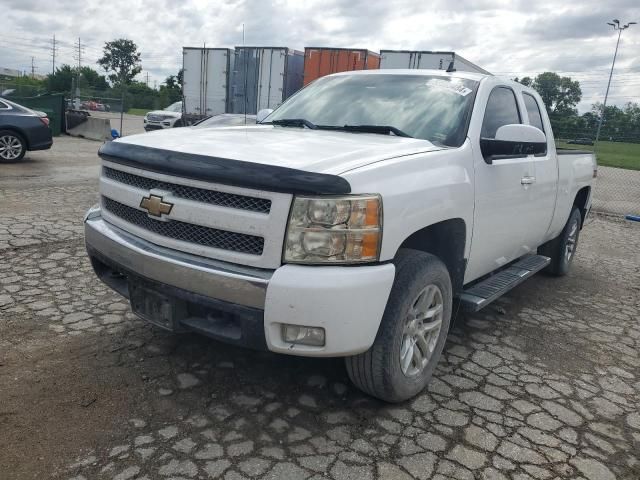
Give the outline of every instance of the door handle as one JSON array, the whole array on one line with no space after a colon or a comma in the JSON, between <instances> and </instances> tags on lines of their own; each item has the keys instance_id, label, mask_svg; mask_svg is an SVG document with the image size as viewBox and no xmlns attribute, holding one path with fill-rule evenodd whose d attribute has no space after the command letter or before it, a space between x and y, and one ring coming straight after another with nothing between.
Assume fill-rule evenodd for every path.
<instances>
[{"instance_id":1,"label":"door handle","mask_svg":"<svg viewBox=\"0 0 640 480\"><path fill-rule=\"evenodd\" d=\"M521 183L523 185L529 185L535 183L536 178L532 176L524 176L523 178L522 176Z\"/></svg>"}]
</instances>

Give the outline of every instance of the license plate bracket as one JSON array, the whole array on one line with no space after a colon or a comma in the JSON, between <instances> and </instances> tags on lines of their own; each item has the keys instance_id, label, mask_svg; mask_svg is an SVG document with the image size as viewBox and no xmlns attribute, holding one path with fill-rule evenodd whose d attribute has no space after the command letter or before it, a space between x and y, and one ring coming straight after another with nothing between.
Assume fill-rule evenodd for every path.
<instances>
[{"instance_id":1,"label":"license plate bracket","mask_svg":"<svg viewBox=\"0 0 640 480\"><path fill-rule=\"evenodd\" d=\"M129 285L129 292L131 307L134 314L151 323L165 329L172 331L176 331L180 330L177 317L178 305L179 301L156 291L142 286L131 283Z\"/></svg>"}]
</instances>

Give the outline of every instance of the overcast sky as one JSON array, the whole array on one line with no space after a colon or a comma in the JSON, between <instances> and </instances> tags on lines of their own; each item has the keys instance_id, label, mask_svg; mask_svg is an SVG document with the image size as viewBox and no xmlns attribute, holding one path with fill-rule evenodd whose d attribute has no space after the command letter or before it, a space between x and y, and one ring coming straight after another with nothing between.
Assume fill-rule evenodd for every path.
<instances>
[{"instance_id":1,"label":"overcast sky","mask_svg":"<svg viewBox=\"0 0 640 480\"><path fill-rule=\"evenodd\" d=\"M640 0L582 0L578 2L551 0L448 0L214 0L154 0L142 2L127 0L2 0L3 27L0 31L0 67L30 71L32 55L37 73L43 74L51 72L51 37L60 41L57 63L76 63L74 45L81 37L83 64L94 66L105 41L122 37L133 39L142 53L143 81L148 71L151 85L162 82L167 75L176 73L181 66L183 46L231 47L242 44L242 26L244 22L246 45L284 46L300 49L308 46L358 47L377 51L384 49L452 50L493 73L509 77L531 75L550 69L581 81L583 96L580 111L588 110L593 102L603 98L617 36L606 23L615 17L624 22L640 21ZM623 33L609 103L640 102L640 26L636 24Z\"/></svg>"}]
</instances>

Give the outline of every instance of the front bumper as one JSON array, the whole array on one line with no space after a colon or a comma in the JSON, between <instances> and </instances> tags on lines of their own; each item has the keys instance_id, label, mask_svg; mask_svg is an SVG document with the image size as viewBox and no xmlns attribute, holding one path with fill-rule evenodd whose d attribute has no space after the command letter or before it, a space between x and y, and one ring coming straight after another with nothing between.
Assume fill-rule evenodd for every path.
<instances>
[{"instance_id":1,"label":"front bumper","mask_svg":"<svg viewBox=\"0 0 640 480\"><path fill-rule=\"evenodd\" d=\"M374 342L395 275L395 268L392 264L350 267L285 265L275 270L254 269L203 258L158 246L127 233L103 220L100 209L89 211L85 223L85 238L87 250L97 275L109 286L129 298L129 282L147 286L179 300L187 312L180 326L230 343L294 355L313 356L344 356L365 352ZM326 344L322 347L295 345L283 341L280 333L282 323L325 328Z\"/></svg>"}]
</instances>

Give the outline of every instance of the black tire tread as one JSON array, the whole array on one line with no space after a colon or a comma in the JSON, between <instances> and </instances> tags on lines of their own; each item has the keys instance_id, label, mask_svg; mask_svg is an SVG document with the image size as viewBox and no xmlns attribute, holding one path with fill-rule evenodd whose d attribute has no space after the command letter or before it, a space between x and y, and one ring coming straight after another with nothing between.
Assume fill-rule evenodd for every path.
<instances>
[{"instance_id":1,"label":"black tire tread","mask_svg":"<svg viewBox=\"0 0 640 480\"><path fill-rule=\"evenodd\" d=\"M568 272L568 266L564 264L564 250L569 227L574 217L578 215L580 223L582 219L581 213L578 207L573 206L572 210L562 231L557 237L544 244L538 248L538 253L551 258L551 263L543 270L546 273L553 276L565 276ZM577 241L579 238L579 231L578 236Z\"/></svg>"},{"instance_id":2,"label":"black tire tread","mask_svg":"<svg viewBox=\"0 0 640 480\"><path fill-rule=\"evenodd\" d=\"M448 273L446 267L439 258L427 253L409 249L401 249L394 260L396 268L396 278L373 346L367 351L357 355L345 358L346 370L351 381L362 391L374 397L390 402L398 402L406 399L402 397L398 397L385 380L390 372L383 363L384 351L393 347L389 342L383 339L391 337L391 331L394 327L395 315L402 303L402 296L397 293L397 289L401 287L404 280L415 275L423 269L436 268Z\"/></svg>"}]
</instances>

